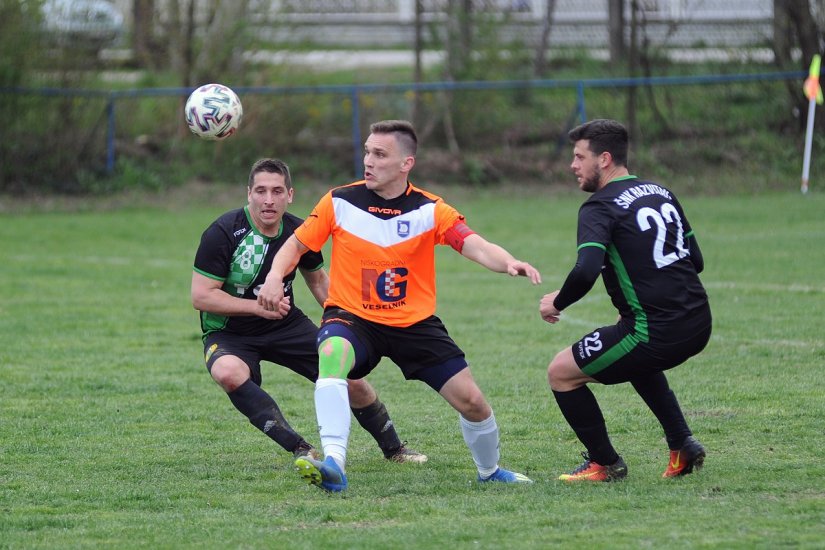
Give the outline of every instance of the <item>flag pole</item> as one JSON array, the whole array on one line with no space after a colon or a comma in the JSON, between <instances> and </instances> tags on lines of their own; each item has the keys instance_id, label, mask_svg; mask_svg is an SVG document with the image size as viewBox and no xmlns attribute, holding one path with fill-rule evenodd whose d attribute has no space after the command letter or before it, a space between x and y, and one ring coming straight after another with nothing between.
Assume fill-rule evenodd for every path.
<instances>
[{"instance_id":1,"label":"flag pole","mask_svg":"<svg viewBox=\"0 0 825 550\"><path fill-rule=\"evenodd\" d=\"M803 89L806 96L809 100L806 134L803 161L803 168L801 182L801 193L806 194L809 188L809 175L815 113L816 103L823 104L823 98L822 90L819 83L820 68L821 60L820 55L817 54L813 56L809 71L809 75L804 84Z\"/></svg>"}]
</instances>

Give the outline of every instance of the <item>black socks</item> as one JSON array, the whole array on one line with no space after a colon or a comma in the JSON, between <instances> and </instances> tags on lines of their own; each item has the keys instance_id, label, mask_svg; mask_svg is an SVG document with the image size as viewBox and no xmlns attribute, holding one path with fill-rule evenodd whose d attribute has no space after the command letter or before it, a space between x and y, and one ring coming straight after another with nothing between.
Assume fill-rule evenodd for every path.
<instances>
[{"instance_id":1,"label":"black socks","mask_svg":"<svg viewBox=\"0 0 825 550\"><path fill-rule=\"evenodd\" d=\"M584 385L572 391L560 392L553 390L553 394L564 417L586 449L590 460L604 466L614 464L619 458L609 439L602 413L594 395L588 387Z\"/></svg>"},{"instance_id":2,"label":"black socks","mask_svg":"<svg viewBox=\"0 0 825 550\"><path fill-rule=\"evenodd\" d=\"M363 428L370 433L377 443L386 457L390 456L401 447L402 443L398 437L394 426L384 405L380 400L376 398L375 402L363 408L358 409L354 408L351 409L356 419Z\"/></svg>"},{"instance_id":3,"label":"black socks","mask_svg":"<svg viewBox=\"0 0 825 550\"><path fill-rule=\"evenodd\" d=\"M227 394L233 405L249 419L250 423L267 435L290 453L300 444L305 442L303 438L293 430L282 414L273 398L250 379L233 391Z\"/></svg>"},{"instance_id":4,"label":"black socks","mask_svg":"<svg viewBox=\"0 0 825 550\"><path fill-rule=\"evenodd\" d=\"M688 436L692 435L675 395L669 387L665 374L660 372L652 376L631 380L631 384L657 418L663 428L669 449L674 450L680 450Z\"/></svg>"}]
</instances>

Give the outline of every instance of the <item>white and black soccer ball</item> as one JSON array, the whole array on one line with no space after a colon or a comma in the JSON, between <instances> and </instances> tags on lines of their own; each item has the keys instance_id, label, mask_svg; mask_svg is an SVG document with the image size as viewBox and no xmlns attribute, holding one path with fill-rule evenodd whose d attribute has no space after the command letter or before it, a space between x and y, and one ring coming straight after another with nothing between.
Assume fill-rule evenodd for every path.
<instances>
[{"instance_id":1,"label":"white and black soccer ball","mask_svg":"<svg viewBox=\"0 0 825 550\"><path fill-rule=\"evenodd\" d=\"M234 134L238 130L243 114L243 109L240 99L234 91L225 85L214 83L210 83L199 87L190 94L185 106L185 119L190 131L204 140L222 140Z\"/></svg>"}]
</instances>

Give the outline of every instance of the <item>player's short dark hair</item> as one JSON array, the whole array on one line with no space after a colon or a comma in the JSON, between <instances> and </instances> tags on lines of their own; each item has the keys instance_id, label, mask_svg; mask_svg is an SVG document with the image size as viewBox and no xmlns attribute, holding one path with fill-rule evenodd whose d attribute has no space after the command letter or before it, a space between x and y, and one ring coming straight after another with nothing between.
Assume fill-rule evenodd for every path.
<instances>
[{"instance_id":1,"label":"player's short dark hair","mask_svg":"<svg viewBox=\"0 0 825 550\"><path fill-rule=\"evenodd\" d=\"M401 147L403 152L412 156L416 155L418 142L415 130L411 122L404 120L386 120L372 123L370 127L370 132L374 134L394 134Z\"/></svg>"},{"instance_id":2,"label":"player's short dark hair","mask_svg":"<svg viewBox=\"0 0 825 550\"><path fill-rule=\"evenodd\" d=\"M574 143L580 140L589 140L589 149L597 155L609 151L615 164L621 166L627 166L629 136L626 128L617 121L608 119L595 119L569 130L568 137Z\"/></svg>"},{"instance_id":3,"label":"player's short dark hair","mask_svg":"<svg viewBox=\"0 0 825 550\"><path fill-rule=\"evenodd\" d=\"M279 174L283 176L285 184L287 189L292 189L292 184L291 177L288 165L279 159L265 158L259 160L254 163L250 171L248 182L248 186L251 190L255 175L262 172Z\"/></svg>"}]
</instances>

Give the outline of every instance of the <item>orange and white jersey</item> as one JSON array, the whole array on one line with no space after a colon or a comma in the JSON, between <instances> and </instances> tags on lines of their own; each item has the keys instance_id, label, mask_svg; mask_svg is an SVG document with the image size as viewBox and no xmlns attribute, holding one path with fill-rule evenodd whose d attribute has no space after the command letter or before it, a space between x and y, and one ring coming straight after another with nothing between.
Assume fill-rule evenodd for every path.
<instances>
[{"instance_id":1,"label":"orange and white jersey","mask_svg":"<svg viewBox=\"0 0 825 550\"><path fill-rule=\"evenodd\" d=\"M456 223L463 222L463 216L439 197L408 184L406 193L393 199L386 200L367 188L364 180L330 190L318 203L302 225L294 233L302 244L318 252L332 235L329 296L324 306L337 306L367 320L390 326L406 327L434 314L436 307L435 245L448 243L447 234Z\"/></svg>"}]
</instances>

